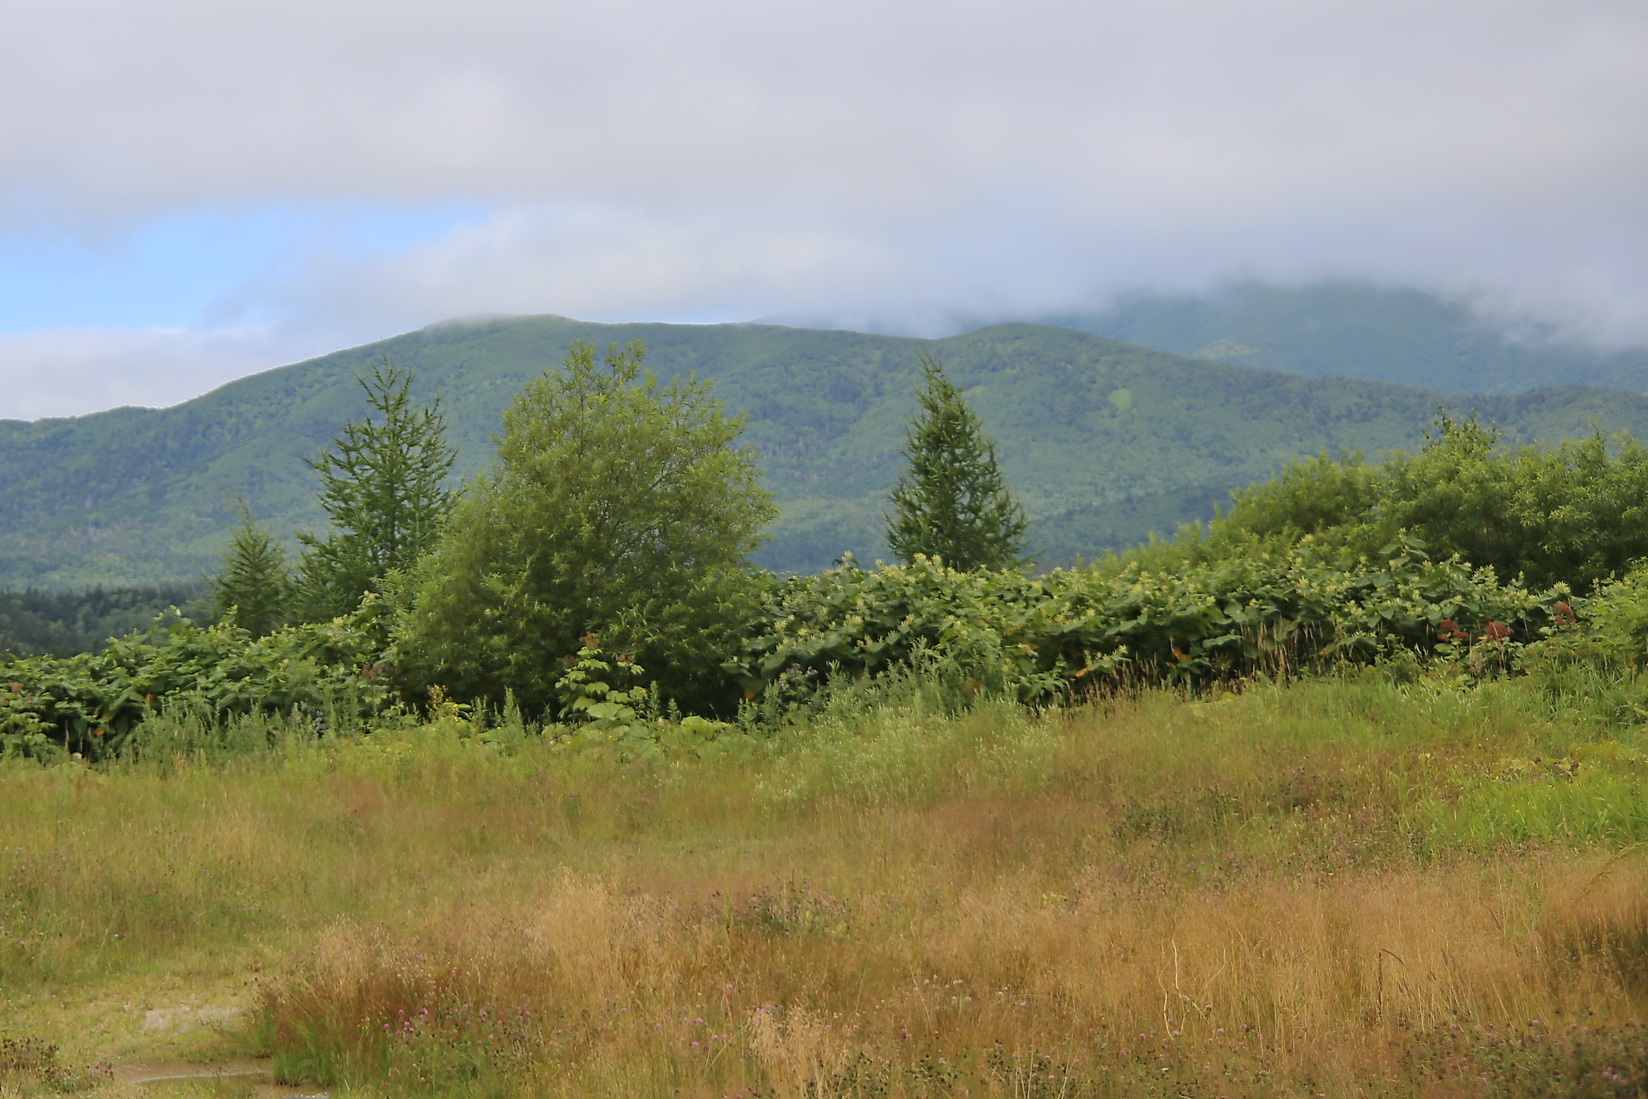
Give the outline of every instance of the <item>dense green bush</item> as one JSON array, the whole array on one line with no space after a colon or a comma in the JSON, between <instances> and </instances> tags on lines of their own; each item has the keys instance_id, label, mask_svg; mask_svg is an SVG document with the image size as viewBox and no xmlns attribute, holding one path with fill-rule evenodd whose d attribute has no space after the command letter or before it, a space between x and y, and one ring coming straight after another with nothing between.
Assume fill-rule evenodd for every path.
<instances>
[{"instance_id":1,"label":"dense green bush","mask_svg":"<svg viewBox=\"0 0 1648 1099\"><path fill-rule=\"evenodd\" d=\"M102 652L61 658L35 657L0 665L0 750L46 757L74 752L93 760L140 748L137 738L142 721L168 703L189 702L221 717L258 711L288 713L297 708L323 721L323 715L363 716L393 699L386 627L380 602L371 600L354 613L328 623L292 626L258 638L231 620L206 627L182 620L112 641Z\"/></svg>"},{"instance_id":2,"label":"dense green bush","mask_svg":"<svg viewBox=\"0 0 1648 1099\"><path fill-rule=\"evenodd\" d=\"M1401 542L1381 556L1331 564L1301 550L1240 556L1190 569L1153 573L1136 564L1117 570L1056 570L1038 578L1006 572L957 572L922 557L912 564L863 569L850 562L823 575L790 579L769 603L766 624L730 665L752 696L832 674L865 675L924 659L962 679L969 690L1011 691L1032 702L1121 681L1195 682L1259 672L1289 674L1345 661L1368 661L1400 650L1426 654L1441 645L1483 643L1502 646L1539 638L1566 604L1566 588L1537 594L1456 560L1433 562Z\"/></svg>"},{"instance_id":3,"label":"dense green bush","mask_svg":"<svg viewBox=\"0 0 1648 1099\"><path fill-rule=\"evenodd\" d=\"M1442 416L1428 445L1416 454L1392 454L1379 466L1367 465L1356 455L1295 461L1277 477L1236 493L1230 515L1214 521L1206 537L1184 539L1193 556L1209 560L1250 544L1292 544L1306 538L1320 546L1370 554L1405 530L1438 552L1456 553L1476 566L1491 566L1503 577L1523 576L1531 587L1568 583L1581 593L1648 556L1648 451L1627 436L1611 440L1599 435L1553 447L1504 445L1496 432L1472 419L1460 422Z\"/></svg>"},{"instance_id":4,"label":"dense green bush","mask_svg":"<svg viewBox=\"0 0 1648 1099\"><path fill-rule=\"evenodd\" d=\"M1648 721L1648 568L1639 568L1616 580L1600 585L1589 599L1558 604L1549 639L1525 652L1520 668L1557 706L1616 725L1638 725Z\"/></svg>"}]
</instances>

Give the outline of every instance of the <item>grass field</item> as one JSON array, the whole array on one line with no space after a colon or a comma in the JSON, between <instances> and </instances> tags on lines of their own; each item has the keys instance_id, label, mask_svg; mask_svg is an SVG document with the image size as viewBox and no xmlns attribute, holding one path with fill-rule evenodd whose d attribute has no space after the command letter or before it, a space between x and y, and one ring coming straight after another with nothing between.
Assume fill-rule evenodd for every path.
<instances>
[{"instance_id":1,"label":"grass field","mask_svg":"<svg viewBox=\"0 0 1648 1099\"><path fill-rule=\"evenodd\" d=\"M75 1089L118 1095L94 1064L142 1057L272 1055L279 1074L345 1095L802 1096L1639 1095L1648 1074L1648 802L1648 745L1635 729L1555 704L1527 679L1464 688L1439 677L1402 684L1371 674L1192 699L1157 691L1039 716L1003 703L952 716L918 688L843 696L807 721L766 737L727 736L700 753L626 761L602 752L567 753L517 727L482 731L456 717L325 738L278 729L272 751L233 750L268 738L265 724L218 730L172 718L146 761L95 768L0 764L0 1039L0 1096ZM181 1008L219 1023L186 1031L150 1024Z\"/></svg>"}]
</instances>

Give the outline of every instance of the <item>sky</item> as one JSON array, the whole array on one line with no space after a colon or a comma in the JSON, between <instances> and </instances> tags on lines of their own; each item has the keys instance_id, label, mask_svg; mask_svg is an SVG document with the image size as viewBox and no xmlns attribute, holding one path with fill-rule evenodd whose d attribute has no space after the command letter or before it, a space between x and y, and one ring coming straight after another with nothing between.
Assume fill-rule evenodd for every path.
<instances>
[{"instance_id":1,"label":"sky","mask_svg":"<svg viewBox=\"0 0 1648 1099\"><path fill-rule=\"evenodd\" d=\"M1199 290L1237 279L1363 278L1458 293L1511 321L1537 320L1600 347L1648 344L1648 5L1639 0L847 0L805 5L775 0L471 0L463 4L397 0L37 0L0 11L0 419L72 415L125 404L169 406L237 377L464 315L553 312L590 320L736 321L779 315L917 333L942 331L956 315L1014 317L1092 306L1136 289Z\"/></svg>"}]
</instances>

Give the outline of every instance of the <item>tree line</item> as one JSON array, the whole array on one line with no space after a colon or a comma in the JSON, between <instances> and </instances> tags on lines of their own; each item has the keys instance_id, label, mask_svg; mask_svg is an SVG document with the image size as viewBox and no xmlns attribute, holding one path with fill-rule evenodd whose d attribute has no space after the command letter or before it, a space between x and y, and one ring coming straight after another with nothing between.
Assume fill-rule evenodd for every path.
<instances>
[{"instance_id":1,"label":"tree line","mask_svg":"<svg viewBox=\"0 0 1648 1099\"><path fill-rule=\"evenodd\" d=\"M118 587L95 587L80 591L52 591L30 588L19 591L0 591L0 659L41 654L63 655L100 650L110 638L145 629L157 615L172 606L180 609L183 614L204 620L211 611L211 597L204 584L192 583Z\"/></svg>"},{"instance_id":2,"label":"tree line","mask_svg":"<svg viewBox=\"0 0 1648 1099\"><path fill-rule=\"evenodd\" d=\"M1475 566L1492 568L1501 579L1521 579L1534 588L1566 583L1581 595L1612 578L1622 577L1648 558L1648 449L1628 436L1608 437L1600 431L1553 446L1508 443L1498 430L1472 416L1460 420L1441 409L1423 446L1416 453L1392 452L1376 464L1355 452L1294 460L1273 478L1234 492L1229 510L1206 524L1190 524L1171 542L1141 549L1130 555L1166 569L1302 544L1323 560L1353 561L1374 555L1400 536L1438 556L1456 555Z\"/></svg>"},{"instance_id":3,"label":"tree line","mask_svg":"<svg viewBox=\"0 0 1648 1099\"><path fill-rule=\"evenodd\" d=\"M1552 448L1506 446L1488 427L1442 416L1424 449L1374 465L1353 454L1304 460L1235 496L1229 513L1126 553L1034 576L1024 555L1025 519L978 418L935 360L923 359L918 404L884 520L898 563L866 569L848 557L822 576L776 577L749 562L776 510L734 416L694 377L661 380L644 368L645 348L573 344L563 362L528 385L505 412L492 467L456 490L439 405L412 406L409 377L386 361L360 380L372 409L312 462L329 528L300 536L296 559L248 513L235 532L213 590L219 622L207 628L178 621L83 658L13 661L0 681L0 735L29 752L111 754L139 741L147 713L174 700L225 717L257 710L312 718L319 728L370 720L386 705L471 706L532 716L558 736L633 739L702 733L697 715L746 718L814 699L832 681L920 673L962 698L1006 692L1039 705L1133 682L1186 684L1388 660L1463 659L1471 675L1513 668L1523 647L1602 622L1608 653L1629 655L1648 643L1647 551L1648 456L1631 440L1595 438Z\"/></svg>"},{"instance_id":4,"label":"tree line","mask_svg":"<svg viewBox=\"0 0 1648 1099\"><path fill-rule=\"evenodd\" d=\"M977 416L934 359L922 361L918 410L906 429L904 469L882 515L898 563L865 568L847 556L823 575L778 578L749 562L776 510L736 419L694 376L662 381L644 368L644 347L578 344L509 404L490 470L455 490L439 406L413 407L408 376L387 361L360 379L372 408L311 463L331 526L300 536L295 560L247 513L213 587L220 620L209 627L177 620L81 657L24 659L0 667L0 751L95 758L142 750L145 723L156 709L190 707L225 723L256 711L315 728L366 728L404 706L525 718L568 745L617 745L625 752L719 736L729 717L748 730L822 703L831 684L919 675L962 705L983 691L1040 706L1148 682L1200 685L1371 662L1459 661L1463 675L1504 674L1546 640L1627 663L1648 648L1647 525L1635 520L1648 465L1633 441L1598 437L1553 448L1508 447L1485 426L1442 418L1424 450L1370 465L1356 455L1302 461L1240 494L1215 521L1092 563L1035 575L1022 549L1026 523Z\"/></svg>"},{"instance_id":5,"label":"tree line","mask_svg":"<svg viewBox=\"0 0 1648 1099\"><path fill-rule=\"evenodd\" d=\"M505 412L493 467L456 493L445 484L452 462L438 405L414 409L407 396L411 379L386 361L361 382L376 417L347 424L329 452L313 461L331 531L300 537L302 556L289 565L272 536L248 519L236 532L216 590L219 609L259 633L286 621L319 621L380 597L390 607L402 681L415 692L437 684L454 696L553 707L560 672L591 640L647 670L665 696L690 710L725 710L738 684L762 679L749 670L751 636L787 634L771 621L776 606L795 619L795 583L829 586L835 581L781 581L748 563L776 509L760 481L752 449L739 445L740 425L695 377L660 380L645 369L643 344L597 350L579 341L559 365L528 385ZM1225 562L1290 561L1288 576L1314 569L1365 572L1396 552L1492 569L1497 580L1584 593L1648 555L1648 452L1631 440L1594 437L1553 447L1507 446L1491 427L1442 412L1423 449L1373 464L1354 454L1295 461L1274 478L1234 494L1229 513L1093 566L1107 577L1135 568L1186 575ZM922 562L959 572L1024 572L1026 521L977 414L931 355L922 354L917 413L906 429L903 469L884 514L886 541L900 565ZM1158 641L1163 651L1191 641L1168 632Z\"/></svg>"},{"instance_id":6,"label":"tree line","mask_svg":"<svg viewBox=\"0 0 1648 1099\"><path fill-rule=\"evenodd\" d=\"M454 458L438 403L413 407L410 375L384 359L360 382L372 413L345 425L329 450L311 462L330 530L299 535L300 555L291 561L276 536L244 509L213 587L217 611L257 636L293 622L316 622L351 612L365 599L386 599L394 610L402 676L415 690L437 685L456 697L502 699L506 692L524 706L545 707L554 701L557 670L591 638L647 668L669 699L692 710L725 707L733 682L724 669L774 581L748 561L777 511L749 448L737 445L742 425L695 377L661 380L644 368L645 346L638 341L599 355L592 345L576 341L560 365L531 382L505 412L493 467L456 492L447 483ZM1005 481L981 422L932 355L923 355L919 413L909 428L905 451L909 467L891 492L886 540L902 561L932 556L961 569L1021 566L1027 519Z\"/></svg>"}]
</instances>

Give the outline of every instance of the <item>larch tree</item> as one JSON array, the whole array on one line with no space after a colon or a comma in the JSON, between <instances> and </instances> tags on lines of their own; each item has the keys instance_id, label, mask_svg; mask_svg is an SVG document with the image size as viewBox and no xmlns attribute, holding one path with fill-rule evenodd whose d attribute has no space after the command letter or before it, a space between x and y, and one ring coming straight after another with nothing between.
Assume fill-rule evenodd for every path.
<instances>
[{"instance_id":1,"label":"larch tree","mask_svg":"<svg viewBox=\"0 0 1648 1099\"><path fill-rule=\"evenodd\" d=\"M386 355L365 378L357 378L375 415L347 422L330 450L308 463L320 478L319 503L331 522L329 534L299 534L304 551L300 566L299 609L308 621L324 620L353 611L367 592L377 592L390 572L408 570L433 547L455 499L447 483L457 452L444 440L444 420L437 401L415 408L410 398L411 374L394 366Z\"/></svg>"}]
</instances>

